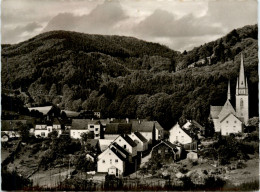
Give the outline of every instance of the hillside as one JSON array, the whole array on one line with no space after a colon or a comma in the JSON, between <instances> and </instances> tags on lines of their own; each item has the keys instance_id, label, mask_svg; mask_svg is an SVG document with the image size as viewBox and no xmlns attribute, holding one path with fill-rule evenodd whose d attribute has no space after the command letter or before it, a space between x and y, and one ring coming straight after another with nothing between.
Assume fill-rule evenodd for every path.
<instances>
[{"instance_id":1,"label":"hillside","mask_svg":"<svg viewBox=\"0 0 260 192\"><path fill-rule=\"evenodd\" d=\"M226 99L227 81L231 79L231 91L234 96L236 78L239 69L241 50L244 54L245 71L249 81L250 109L250 116L258 116L258 68L257 25L234 30L224 37L181 54L166 47L155 43L150 43L130 37L116 36L91 35L73 32L59 31L47 32L21 43L13 45L2 45L2 90L7 91L21 89L15 95L27 104L36 105L43 105L47 103L59 104L62 108L78 111L82 109L95 110L100 110L104 117L139 118L148 118L157 120L168 129L180 118L182 123L185 118L194 119L202 123L206 123L209 112L209 105L217 104L222 105ZM191 64L207 57L211 57L211 62L196 66L192 68L186 68Z\"/></svg>"}]
</instances>

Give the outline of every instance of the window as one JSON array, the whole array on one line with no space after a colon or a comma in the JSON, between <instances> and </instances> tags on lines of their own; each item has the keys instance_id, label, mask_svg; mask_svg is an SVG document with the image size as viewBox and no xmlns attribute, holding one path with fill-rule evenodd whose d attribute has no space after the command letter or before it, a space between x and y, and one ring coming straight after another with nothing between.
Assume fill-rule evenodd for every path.
<instances>
[{"instance_id":1,"label":"window","mask_svg":"<svg viewBox=\"0 0 260 192\"><path fill-rule=\"evenodd\" d=\"M115 159L115 163L118 163L118 159Z\"/></svg>"},{"instance_id":2,"label":"window","mask_svg":"<svg viewBox=\"0 0 260 192\"><path fill-rule=\"evenodd\" d=\"M75 136L75 132L73 132L74 137Z\"/></svg>"},{"instance_id":3,"label":"window","mask_svg":"<svg viewBox=\"0 0 260 192\"><path fill-rule=\"evenodd\" d=\"M111 155L111 153L108 154Z\"/></svg>"},{"instance_id":4,"label":"window","mask_svg":"<svg viewBox=\"0 0 260 192\"><path fill-rule=\"evenodd\" d=\"M176 140L178 140L178 136L176 136Z\"/></svg>"},{"instance_id":5,"label":"window","mask_svg":"<svg viewBox=\"0 0 260 192\"><path fill-rule=\"evenodd\" d=\"M102 163L105 163L105 160L103 160Z\"/></svg>"},{"instance_id":6,"label":"window","mask_svg":"<svg viewBox=\"0 0 260 192\"><path fill-rule=\"evenodd\" d=\"M165 153L168 153L168 149L165 149Z\"/></svg>"},{"instance_id":7,"label":"window","mask_svg":"<svg viewBox=\"0 0 260 192\"><path fill-rule=\"evenodd\" d=\"M233 122L236 123L236 121Z\"/></svg>"},{"instance_id":8,"label":"window","mask_svg":"<svg viewBox=\"0 0 260 192\"><path fill-rule=\"evenodd\" d=\"M159 155L161 152L161 150L158 150Z\"/></svg>"},{"instance_id":9,"label":"window","mask_svg":"<svg viewBox=\"0 0 260 192\"><path fill-rule=\"evenodd\" d=\"M50 132L50 128L48 128L49 133Z\"/></svg>"},{"instance_id":10,"label":"window","mask_svg":"<svg viewBox=\"0 0 260 192\"><path fill-rule=\"evenodd\" d=\"M94 128L94 125L90 125L90 128Z\"/></svg>"},{"instance_id":11,"label":"window","mask_svg":"<svg viewBox=\"0 0 260 192\"><path fill-rule=\"evenodd\" d=\"M228 123L228 121L225 122Z\"/></svg>"},{"instance_id":12,"label":"window","mask_svg":"<svg viewBox=\"0 0 260 192\"><path fill-rule=\"evenodd\" d=\"M124 149L126 149L126 145L124 145Z\"/></svg>"},{"instance_id":13,"label":"window","mask_svg":"<svg viewBox=\"0 0 260 192\"><path fill-rule=\"evenodd\" d=\"M99 129L100 128L95 128L95 131L98 131Z\"/></svg>"},{"instance_id":14,"label":"window","mask_svg":"<svg viewBox=\"0 0 260 192\"><path fill-rule=\"evenodd\" d=\"M110 164L112 164L112 159L110 159Z\"/></svg>"},{"instance_id":15,"label":"window","mask_svg":"<svg viewBox=\"0 0 260 192\"><path fill-rule=\"evenodd\" d=\"M121 142L121 139L119 139L119 142Z\"/></svg>"},{"instance_id":16,"label":"window","mask_svg":"<svg viewBox=\"0 0 260 192\"><path fill-rule=\"evenodd\" d=\"M99 137L99 134L94 135L97 137Z\"/></svg>"},{"instance_id":17,"label":"window","mask_svg":"<svg viewBox=\"0 0 260 192\"><path fill-rule=\"evenodd\" d=\"M243 99L241 97L240 102L240 107L242 110L243 106Z\"/></svg>"},{"instance_id":18,"label":"window","mask_svg":"<svg viewBox=\"0 0 260 192\"><path fill-rule=\"evenodd\" d=\"M45 136L45 132L41 132L41 136Z\"/></svg>"}]
</instances>

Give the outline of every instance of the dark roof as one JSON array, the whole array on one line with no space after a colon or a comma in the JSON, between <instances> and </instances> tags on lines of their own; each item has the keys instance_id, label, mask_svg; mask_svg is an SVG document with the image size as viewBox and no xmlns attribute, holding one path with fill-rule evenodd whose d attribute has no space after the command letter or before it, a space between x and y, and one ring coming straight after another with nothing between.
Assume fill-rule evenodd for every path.
<instances>
[{"instance_id":1,"label":"dark roof","mask_svg":"<svg viewBox=\"0 0 260 192\"><path fill-rule=\"evenodd\" d=\"M96 121L94 121L90 119L73 119L72 122L72 128L70 129L86 129L88 128L88 124L96 124Z\"/></svg>"},{"instance_id":2,"label":"dark roof","mask_svg":"<svg viewBox=\"0 0 260 192\"><path fill-rule=\"evenodd\" d=\"M156 129L161 130L163 130L162 126L156 121L154 123Z\"/></svg>"},{"instance_id":3,"label":"dark roof","mask_svg":"<svg viewBox=\"0 0 260 192\"><path fill-rule=\"evenodd\" d=\"M142 134L138 132L134 132L134 133L141 141L145 143L145 142L149 142L148 141Z\"/></svg>"},{"instance_id":4,"label":"dark roof","mask_svg":"<svg viewBox=\"0 0 260 192\"><path fill-rule=\"evenodd\" d=\"M100 140L96 139L88 139L87 142L88 145L89 143L92 147L96 147L98 145L98 141Z\"/></svg>"},{"instance_id":5,"label":"dark roof","mask_svg":"<svg viewBox=\"0 0 260 192\"><path fill-rule=\"evenodd\" d=\"M205 127L201 126L197 121L193 120L192 119L191 123L201 130L205 130Z\"/></svg>"},{"instance_id":6,"label":"dark roof","mask_svg":"<svg viewBox=\"0 0 260 192\"><path fill-rule=\"evenodd\" d=\"M160 140L162 141L153 147L154 148L155 148L161 145L165 145L172 149L175 153L176 152L178 151L177 146L178 145L175 145L168 141L166 141Z\"/></svg>"},{"instance_id":7,"label":"dark roof","mask_svg":"<svg viewBox=\"0 0 260 192\"><path fill-rule=\"evenodd\" d=\"M106 125L105 135L106 134L131 134L132 126L132 124L128 123L110 123Z\"/></svg>"},{"instance_id":8,"label":"dark roof","mask_svg":"<svg viewBox=\"0 0 260 192\"><path fill-rule=\"evenodd\" d=\"M2 120L1 123L1 131L18 131L20 129L19 124L20 123L24 124L23 125L27 124L27 121L25 120Z\"/></svg>"},{"instance_id":9,"label":"dark roof","mask_svg":"<svg viewBox=\"0 0 260 192\"><path fill-rule=\"evenodd\" d=\"M220 123L224 121L228 116L233 115L240 121L241 121L237 116L232 113L230 113L226 115L220 122Z\"/></svg>"},{"instance_id":10,"label":"dark roof","mask_svg":"<svg viewBox=\"0 0 260 192\"><path fill-rule=\"evenodd\" d=\"M218 118L218 116L220 112L221 111L223 106L210 106L210 114L213 119L214 119Z\"/></svg>"},{"instance_id":11,"label":"dark roof","mask_svg":"<svg viewBox=\"0 0 260 192\"><path fill-rule=\"evenodd\" d=\"M115 148L114 146L110 148L112 152L113 151L118 157L119 158L123 161L124 161L127 159L119 152L118 151L116 148L116 146Z\"/></svg>"},{"instance_id":12,"label":"dark roof","mask_svg":"<svg viewBox=\"0 0 260 192\"><path fill-rule=\"evenodd\" d=\"M137 145L129 136L125 134L126 135L121 135L121 137L125 139L125 141L131 145L132 147L136 147Z\"/></svg>"},{"instance_id":13,"label":"dark roof","mask_svg":"<svg viewBox=\"0 0 260 192\"><path fill-rule=\"evenodd\" d=\"M141 120L136 120L134 121L133 119L132 124L133 128L132 126L133 131L142 132L153 132L154 124L154 122L153 121Z\"/></svg>"},{"instance_id":14,"label":"dark roof","mask_svg":"<svg viewBox=\"0 0 260 192\"><path fill-rule=\"evenodd\" d=\"M119 150L120 150L120 153L121 151L124 155L128 156L131 154L122 147L116 143L115 142L111 144L114 146Z\"/></svg>"}]
</instances>

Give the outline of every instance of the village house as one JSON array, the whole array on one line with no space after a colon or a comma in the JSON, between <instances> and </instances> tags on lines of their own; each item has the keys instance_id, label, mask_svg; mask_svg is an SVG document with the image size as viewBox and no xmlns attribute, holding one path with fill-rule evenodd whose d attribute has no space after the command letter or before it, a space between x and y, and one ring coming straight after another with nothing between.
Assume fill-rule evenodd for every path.
<instances>
[{"instance_id":1,"label":"village house","mask_svg":"<svg viewBox=\"0 0 260 192\"><path fill-rule=\"evenodd\" d=\"M137 145L137 150L138 152L142 152L148 150L148 141L141 133L137 132L134 132L129 135L129 136Z\"/></svg>"},{"instance_id":2,"label":"village house","mask_svg":"<svg viewBox=\"0 0 260 192\"><path fill-rule=\"evenodd\" d=\"M188 132L183 130L185 129L182 129L178 123L172 127L169 131L169 141L172 143L174 143L187 144L192 142L192 137L187 133Z\"/></svg>"},{"instance_id":3,"label":"village house","mask_svg":"<svg viewBox=\"0 0 260 192\"><path fill-rule=\"evenodd\" d=\"M55 130L58 134L58 138L62 133L62 125L59 119L58 118L54 118L53 121L50 121L46 123L38 124L35 125L34 133L35 137L41 137L45 138L49 136L47 135Z\"/></svg>"},{"instance_id":4,"label":"village house","mask_svg":"<svg viewBox=\"0 0 260 192\"><path fill-rule=\"evenodd\" d=\"M164 138L164 131L160 124L156 121L138 120L133 120L131 121L132 125L132 132L138 132L140 133L147 139L149 144L151 144L156 141L160 140Z\"/></svg>"},{"instance_id":5,"label":"village house","mask_svg":"<svg viewBox=\"0 0 260 192\"><path fill-rule=\"evenodd\" d=\"M123 155L126 153L127 153L123 148L119 148L114 145L110 145L107 149L98 156L97 167L97 172L102 173L107 173L110 175L115 175L116 177L120 177L124 175L125 173L126 167L126 163L128 159L127 155Z\"/></svg>"},{"instance_id":6,"label":"village house","mask_svg":"<svg viewBox=\"0 0 260 192\"><path fill-rule=\"evenodd\" d=\"M187 122L181 127L183 128L189 131L189 130L193 128L194 130L195 128L200 135L205 135L205 127L204 127L197 122L198 121L192 120L187 120Z\"/></svg>"},{"instance_id":7,"label":"village house","mask_svg":"<svg viewBox=\"0 0 260 192\"><path fill-rule=\"evenodd\" d=\"M21 126L26 125L27 125L27 121L25 120L2 120L1 123L1 133L5 133L10 138L16 138L20 137L20 132Z\"/></svg>"},{"instance_id":8,"label":"village house","mask_svg":"<svg viewBox=\"0 0 260 192\"><path fill-rule=\"evenodd\" d=\"M128 123L110 123L106 125L106 129L104 134L104 138L107 139L112 140L116 139L119 135L124 134L131 134L132 128L132 124Z\"/></svg>"},{"instance_id":9,"label":"village house","mask_svg":"<svg viewBox=\"0 0 260 192\"><path fill-rule=\"evenodd\" d=\"M103 137L103 128L100 122L92 119L93 120L87 119L73 119L72 121L72 125L70 130L70 134L71 138L76 139L80 139L83 133L92 134L91 138L92 136L93 138L91 139L99 139Z\"/></svg>"},{"instance_id":10,"label":"village house","mask_svg":"<svg viewBox=\"0 0 260 192\"><path fill-rule=\"evenodd\" d=\"M236 100L235 104L236 108L234 108L231 102L231 97L230 82L228 82L227 100L226 101L224 105L225 106L210 106L210 117L212 120L214 124L215 132L218 132L222 134L220 135L225 135L240 133L243 131L243 125L247 125L249 117L248 88L247 78L245 76L244 67L243 56L241 53L241 61L239 75L237 79L236 90Z\"/></svg>"},{"instance_id":11,"label":"village house","mask_svg":"<svg viewBox=\"0 0 260 192\"><path fill-rule=\"evenodd\" d=\"M181 157L181 155L182 151L181 146L170 143L172 142L166 141L161 140L161 142L156 145L152 148L151 157L152 158L156 160L157 159L161 162L170 162L179 160Z\"/></svg>"},{"instance_id":12,"label":"village house","mask_svg":"<svg viewBox=\"0 0 260 192\"><path fill-rule=\"evenodd\" d=\"M135 157L137 154L137 145L127 134L123 134L119 136L112 142L115 143L116 143L130 153L132 157Z\"/></svg>"}]
</instances>

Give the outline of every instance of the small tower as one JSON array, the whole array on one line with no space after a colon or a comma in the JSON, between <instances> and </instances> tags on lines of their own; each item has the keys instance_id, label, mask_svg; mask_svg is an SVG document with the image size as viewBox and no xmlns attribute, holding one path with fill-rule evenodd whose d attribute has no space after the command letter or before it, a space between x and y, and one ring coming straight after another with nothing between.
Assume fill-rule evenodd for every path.
<instances>
[{"instance_id":1,"label":"small tower","mask_svg":"<svg viewBox=\"0 0 260 192\"><path fill-rule=\"evenodd\" d=\"M243 56L241 52L241 60L239 76L237 80L236 91L236 116L240 118L244 124L245 123L247 125L249 117L249 112L248 93L248 88L247 79L245 76L244 69Z\"/></svg>"},{"instance_id":2,"label":"small tower","mask_svg":"<svg viewBox=\"0 0 260 192\"><path fill-rule=\"evenodd\" d=\"M231 100L231 96L230 85L230 79L228 82L228 88L227 99L230 100Z\"/></svg>"}]
</instances>

